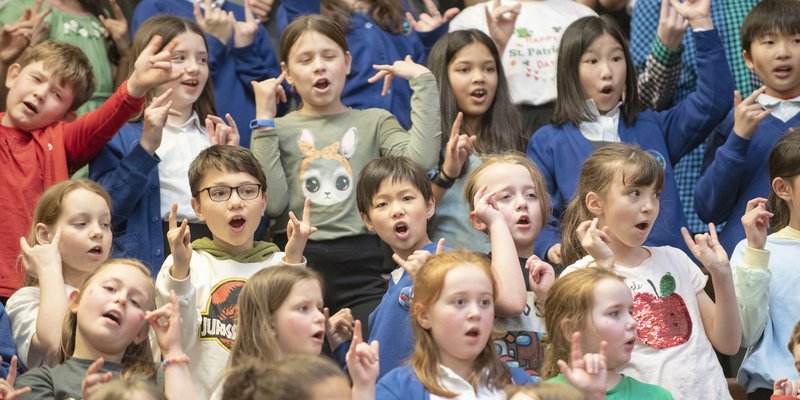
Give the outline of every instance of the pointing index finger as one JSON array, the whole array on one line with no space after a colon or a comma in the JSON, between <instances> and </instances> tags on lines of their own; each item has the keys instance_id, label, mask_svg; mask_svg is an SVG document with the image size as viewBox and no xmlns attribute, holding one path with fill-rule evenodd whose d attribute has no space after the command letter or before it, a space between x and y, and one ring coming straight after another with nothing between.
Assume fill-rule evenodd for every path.
<instances>
[{"instance_id":1,"label":"pointing index finger","mask_svg":"<svg viewBox=\"0 0 800 400\"><path fill-rule=\"evenodd\" d=\"M168 224L169 230L172 230L177 228L177 214L178 206L176 201L172 206L168 219Z\"/></svg>"}]
</instances>

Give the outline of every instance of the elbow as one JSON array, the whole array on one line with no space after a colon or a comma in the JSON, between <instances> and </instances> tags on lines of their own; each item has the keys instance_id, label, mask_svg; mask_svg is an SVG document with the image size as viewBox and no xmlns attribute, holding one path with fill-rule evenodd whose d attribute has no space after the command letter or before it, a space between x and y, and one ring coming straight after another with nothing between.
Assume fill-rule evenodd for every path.
<instances>
[{"instance_id":1,"label":"elbow","mask_svg":"<svg viewBox=\"0 0 800 400\"><path fill-rule=\"evenodd\" d=\"M495 305L495 310L496 316L501 317L507 318L516 317L520 316L525 310L526 304L526 297L522 297L522 298L516 301L508 301L502 302L498 301Z\"/></svg>"},{"instance_id":2,"label":"elbow","mask_svg":"<svg viewBox=\"0 0 800 400\"><path fill-rule=\"evenodd\" d=\"M725 355L732 356L737 354L740 348L741 341L741 337L739 337L735 342L725 346L721 346L716 350Z\"/></svg>"}]
</instances>

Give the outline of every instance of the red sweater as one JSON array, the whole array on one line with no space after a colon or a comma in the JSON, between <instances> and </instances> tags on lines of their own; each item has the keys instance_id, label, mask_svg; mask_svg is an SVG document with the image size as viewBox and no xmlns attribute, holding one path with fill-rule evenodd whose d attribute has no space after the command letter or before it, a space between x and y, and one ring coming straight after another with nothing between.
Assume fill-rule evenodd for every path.
<instances>
[{"instance_id":1,"label":"red sweater","mask_svg":"<svg viewBox=\"0 0 800 400\"><path fill-rule=\"evenodd\" d=\"M73 172L91 161L126 122L142 108L145 98L135 99L127 92L127 81L98 109L84 115L72 122L58 122L42 129L31 132L0 126L0 220L2 224L0 231L0 296L8 297L21 286L24 272L21 266L17 267L17 258L20 252L19 237L26 237L30 229L36 204L46 188L69 177L69 173Z\"/></svg>"}]
</instances>

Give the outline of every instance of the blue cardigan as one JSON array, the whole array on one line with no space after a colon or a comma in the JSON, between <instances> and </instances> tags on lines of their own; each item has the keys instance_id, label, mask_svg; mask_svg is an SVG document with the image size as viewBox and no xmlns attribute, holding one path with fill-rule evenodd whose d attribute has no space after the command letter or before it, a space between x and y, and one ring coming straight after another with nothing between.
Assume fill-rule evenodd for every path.
<instances>
[{"instance_id":1,"label":"blue cardigan","mask_svg":"<svg viewBox=\"0 0 800 400\"><path fill-rule=\"evenodd\" d=\"M253 43L249 46L234 49L232 38L226 45L210 34L204 35L208 45L210 75L215 95L216 113L223 118L229 112L237 124L240 135L240 145L249 148L251 133L249 126L250 121L255 118L255 102L251 81L258 81L279 76L281 71L268 34L264 27L260 25ZM167 14L185 18L194 21L193 3L185 0L142 0L136 7L131 24L131 34L135 34L140 25L150 17L160 14ZM225 1L222 6L222 10L233 12L237 21L244 21L244 7L231 1Z\"/></svg>"},{"instance_id":2,"label":"blue cardigan","mask_svg":"<svg viewBox=\"0 0 800 400\"><path fill-rule=\"evenodd\" d=\"M769 114L759 125L751 140L746 140L733 133L734 115L732 109L727 118L714 132L706 149L703 172L695 187L694 197L698 215L705 222L726 223L718 238L728 254L732 253L738 242L746 237L741 221L748 201L756 197L767 197L771 191L771 184L768 167L769 154L776 143L789 129L800 124L800 113L785 122Z\"/></svg>"},{"instance_id":3,"label":"blue cardigan","mask_svg":"<svg viewBox=\"0 0 800 400\"><path fill-rule=\"evenodd\" d=\"M144 150L139 143L142 133L143 124L139 122L125 124L89 165L89 177L104 186L112 197L112 228L114 233L112 256L116 258L129 257L141 260L149 267L153 276L157 274L164 260L162 221L160 213L160 185L157 166L160 161L156 155L151 155Z\"/></svg>"},{"instance_id":4,"label":"blue cardigan","mask_svg":"<svg viewBox=\"0 0 800 400\"><path fill-rule=\"evenodd\" d=\"M2 356L2 364L0 367L0 374L3 378L7 377L10 367L10 362L13 356L17 354L14 340L8 316L3 305L0 303L0 356ZM18 367L19 370L22 367Z\"/></svg>"},{"instance_id":5,"label":"blue cardigan","mask_svg":"<svg viewBox=\"0 0 800 400\"><path fill-rule=\"evenodd\" d=\"M447 32L449 24L444 24L432 32L422 33L412 32L408 34L393 34L383 30L364 13L354 12L351 17L349 29L346 36L352 58L351 69L341 95L341 100L344 105L358 109L381 108L391 112L405 129L411 128L411 97L413 93L406 79L393 79L389 93L385 96L381 96L382 82L372 84L366 81L377 72L372 66L376 64L391 64L396 61L404 59L409 54L416 63L425 65L428 52L439 37ZM320 0L292 0L280 2L281 12L285 13L287 23L303 15L320 13ZM281 33L286 26L279 26Z\"/></svg>"},{"instance_id":6,"label":"blue cardigan","mask_svg":"<svg viewBox=\"0 0 800 400\"><path fill-rule=\"evenodd\" d=\"M716 30L695 32L699 78L696 91L672 108L663 112L642 111L634 125L629 126L620 118L618 134L622 142L637 145L654 155L664 165L666 177L660 203L660 212L645 245L658 246L667 245L687 250L679 229L687 224L679 198L672 168L682 157L700 144L725 117L732 106L733 79L725 57L725 51ZM584 137L574 124L566 124L559 127L551 125L543 127L534 134L528 145L526 153L538 166L546 180L553 207L553 215L535 242L535 254L544 260L549 248L560 242L560 217L575 193L583 162L594 150L590 141Z\"/></svg>"},{"instance_id":7,"label":"blue cardigan","mask_svg":"<svg viewBox=\"0 0 800 400\"><path fill-rule=\"evenodd\" d=\"M430 400L430 393L424 388L410 365L406 365L394 369L377 382L375 398L382 400ZM538 381L520 368L508 367L512 376L512 380L515 385L527 385L532 384Z\"/></svg>"}]
</instances>

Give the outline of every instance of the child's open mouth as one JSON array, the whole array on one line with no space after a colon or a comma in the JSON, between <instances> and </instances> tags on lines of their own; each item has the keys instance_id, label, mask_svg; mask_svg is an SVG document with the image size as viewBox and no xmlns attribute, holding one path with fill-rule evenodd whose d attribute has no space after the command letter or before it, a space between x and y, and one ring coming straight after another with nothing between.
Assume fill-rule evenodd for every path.
<instances>
[{"instance_id":1,"label":"child's open mouth","mask_svg":"<svg viewBox=\"0 0 800 400\"><path fill-rule=\"evenodd\" d=\"M407 237L409 230L409 226L404 223L399 223L395 225L394 230L396 234L402 238L403 238Z\"/></svg>"},{"instance_id":2,"label":"child's open mouth","mask_svg":"<svg viewBox=\"0 0 800 400\"><path fill-rule=\"evenodd\" d=\"M324 331L320 330L320 331L315 332L314 336L313 334L312 337L314 339L320 341L324 340Z\"/></svg>"},{"instance_id":3,"label":"child's open mouth","mask_svg":"<svg viewBox=\"0 0 800 400\"><path fill-rule=\"evenodd\" d=\"M101 256L103 252L101 246L98 245L93 247L87 252L91 255L96 256Z\"/></svg>"},{"instance_id":4,"label":"child's open mouth","mask_svg":"<svg viewBox=\"0 0 800 400\"><path fill-rule=\"evenodd\" d=\"M599 91L603 94L605 94L607 95L612 93L613 91L613 86L609 85L605 86Z\"/></svg>"},{"instance_id":5,"label":"child's open mouth","mask_svg":"<svg viewBox=\"0 0 800 400\"><path fill-rule=\"evenodd\" d=\"M103 317L108 319L111 320L118 325L121 325L121 317L118 313L111 311L110 311L104 314L103 313Z\"/></svg>"},{"instance_id":6,"label":"child's open mouth","mask_svg":"<svg viewBox=\"0 0 800 400\"><path fill-rule=\"evenodd\" d=\"M323 78L316 81L315 82L313 86L317 89L323 91L327 89L330 85L330 81L325 78Z\"/></svg>"},{"instance_id":7,"label":"child's open mouth","mask_svg":"<svg viewBox=\"0 0 800 400\"><path fill-rule=\"evenodd\" d=\"M486 97L487 93L485 89L476 89L471 92L470 95L474 100L479 101L483 101Z\"/></svg>"},{"instance_id":8,"label":"child's open mouth","mask_svg":"<svg viewBox=\"0 0 800 400\"><path fill-rule=\"evenodd\" d=\"M182 84L191 87L196 87L199 85L199 81L194 79L192 80L183 81Z\"/></svg>"},{"instance_id":9,"label":"child's open mouth","mask_svg":"<svg viewBox=\"0 0 800 400\"><path fill-rule=\"evenodd\" d=\"M787 65L782 65L784 66L779 66L777 67L773 70L775 75L780 78L784 78L789 76L790 75L792 71L792 67Z\"/></svg>"},{"instance_id":10,"label":"child's open mouth","mask_svg":"<svg viewBox=\"0 0 800 400\"><path fill-rule=\"evenodd\" d=\"M635 227L640 230L644 231L645 230L649 227L649 223L645 222L641 222L643 223L636 224Z\"/></svg>"},{"instance_id":11,"label":"child's open mouth","mask_svg":"<svg viewBox=\"0 0 800 400\"><path fill-rule=\"evenodd\" d=\"M24 103L23 101L23 105L31 111L31 112L36 113L38 112L38 110L36 106L33 103L25 101Z\"/></svg>"},{"instance_id":12,"label":"child's open mouth","mask_svg":"<svg viewBox=\"0 0 800 400\"><path fill-rule=\"evenodd\" d=\"M229 221L229 225L236 231L238 231L242 229L246 221L245 219L241 218L234 218Z\"/></svg>"},{"instance_id":13,"label":"child's open mouth","mask_svg":"<svg viewBox=\"0 0 800 400\"><path fill-rule=\"evenodd\" d=\"M518 219L517 224L518 225L526 225L530 224L530 221L528 216L522 216Z\"/></svg>"}]
</instances>

